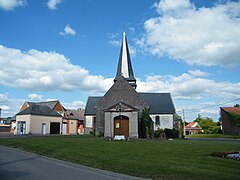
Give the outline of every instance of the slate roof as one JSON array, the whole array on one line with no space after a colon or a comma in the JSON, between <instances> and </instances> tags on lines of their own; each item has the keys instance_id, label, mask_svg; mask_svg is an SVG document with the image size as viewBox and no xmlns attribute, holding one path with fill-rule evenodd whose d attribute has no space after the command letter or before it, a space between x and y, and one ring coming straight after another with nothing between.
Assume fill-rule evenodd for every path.
<instances>
[{"instance_id":1,"label":"slate roof","mask_svg":"<svg viewBox=\"0 0 240 180\"><path fill-rule=\"evenodd\" d=\"M85 115L95 115L96 113L95 108L94 108L98 102L99 102L102 97L98 96L93 97L91 96L89 97L88 98L85 110Z\"/></svg>"},{"instance_id":2,"label":"slate roof","mask_svg":"<svg viewBox=\"0 0 240 180\"><path fill-rule=\"evenodd\" d=\"M17 114L15 115L26 115L31 114L29 115L34 115L49 116L62 117L61 115L50 108L51 107L41 105L33 104L30 105L29 103L30 106L24 110L20 112Z\"/></svg>"},{"instance_id":3,"label":"slate roof","mask_svg":"<svg viewBox=\"0 0 240 180\"><path fill-rule=\"evenodd\" d=\"M223 109L225 111L229 113L234 113L240 115L240 107L221 107L221 109Z\"/></svg>"},{"instance_id":4,"label":"slate roof","mask_svg":"<svg viewBox=\"0 0 240 180\"><path fill-rule=\"evenodd\" d=\"M54 109L54 108L59 101L58 100L54 100L54 101L39 102L26 102L30 105L28 106L35 105L40 105L47 106L52 109Z\"/></svg>"},{"instance_id":5,"label":"slate roof","mask_svg":"<svg viewBox=\"0 0 240 180\"><path fill-rule=\"evenodd\" d=\"M100 100L97 104L96 106L102 110L110 107L120 102L123 102L129 105L138 109L142 107L147 106L146 102L143 99L136 91L128 82L127 79L122 76L112 85L112 86L107 92Z\"/></svg>"},{"instance_id":6,"label":"slate roof","mask_svg":"<svg viewBox=\"0 0 240 180\"><path fill-rule=\"evenodd\" d=\"M84 110L80 109L67 109L66 111L67 119L78 120L84 120Z\"/></svg>"},{"instance_id":7,"label":"slate roof","mask_svg":"<svg viewBox=\"0 0 240 180\"><path fill-rule=\"evenodd\" d=\"M174 107L170 93L138 93L150 107L150 114L175 114L175 107ZM85 115L95 115L96 113L95 109L94 108L98 102L99 102L102 97L89 97L86 106Z\"/></svg>"},{"instance_id":8,"label":"slate roof","mask_svg":"<svg viewBox=\"0 0 240 180\"><path fill-rule=\"evenodd\" d=\"M125 33L123 33L122 43L120 52L118 66L116 76L114 81L115 81L120 78L121 75L122 77L122 71L123 73L122 66L124 53L126 52L127 58L128 75L130 77L124 77L128 80L135 81L137 80L135 79L132 67L130 56L127 40ZM125 50L124 48L125 46Z\"/></svg>"},{"instance_id":9,"label":"slate roof","mask_svg":"<svg viewBox=\"0 0 240 180\"><path fill-rule=\"evenodd\" d=\"M150 108L150 114L175 114L175 109L170 93L139 93L149 106Z\"/></svg>"}]
</instances>

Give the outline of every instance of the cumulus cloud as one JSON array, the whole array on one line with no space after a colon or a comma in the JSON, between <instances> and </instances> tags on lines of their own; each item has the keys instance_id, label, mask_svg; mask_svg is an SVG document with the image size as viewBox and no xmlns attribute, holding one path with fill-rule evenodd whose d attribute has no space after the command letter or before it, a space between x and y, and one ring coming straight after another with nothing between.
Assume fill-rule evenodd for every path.
<instances>
[{"instance_id":1,"label":"cumulus cloud","mask_svg":"<svg viewBox=\"0 0 240 180\"><path fill-rule=\"evenodd\" d=\"M184 73L178 76L174 76L170 75L166 76L155 75L151 75L147 76L145 81L138 80L137 91L148 92L171 92L174 99L197 100L207 98L217 98L221 97L221 99L225 100L229 100L235 99L240 97L239 91L240 83L234 83L226 81L227 82L218 82L205 78L194 75L188 72L189 73Z\"/></svg>"},{"instance_id":2,"label":"cumulus cloud","mask_svg":"<svg viewBox=\"0 0 240 180\"><path fill-rule=\"evenodd\" d=\"M24 99L14 99L10 98L8 93L2 94L4 93L0 93L0 107L2 110L2 117L9 117L13 116L18 112L19 112L20 109L22 105L25 101Z\"/></svg>"},{"instance_id":3,"label":"cumulus cloud","mask_svg":"<svg viewBox=\"0 0 240 180\"><path fill-rule=\"evenodd\" d=\"M61 0L49 0L47 3L49 9L54 10L58 9L57 8L57 5L61 3L63 1Z\"/></svg>"},{"instance_id":4,"label":"cumulus cloud","mask_svg":"<svg viewBox=\"0 0 240 180\"><path fill-rule=\"evenodd\" d=\"M26 52L22 52L22 51L18 49L8 48L4 46L0 45L0 85L5 86L21 89L27 90L42 91L64 91L81 90L91 92L105 92L113 83L113 78L106 79L100 75L90 75L89 71L77 65L71 64L70 60L63 55L56 52L44 52L33 49Z\"/></svg>"},{"instance_id":5,"label":"cumulus cloud","mask_svg":"<svg viewBox=\"0 0 240 180\"><path fill-rule=\"evenodd\" d=\"M1 8L7 11L12 10L16 7L24 6L28 3L27 2L26 0L0 0L0 8Z\"/></svg>"},{"instance_id":6,"label":"cumulus cloud","mask_svg":"<svg viewBox=\"0 0 240 180\"><path fill-rule=\"evenodd\" d=\"M81 108L84 109L85 107L85 102L78 100L76 101L63 103L63 106L67 109L77 109Z\"/></svg>"},{"instance_id":7,"label":"cumulus cloud","mask_svg":"<svg viewBox=\"0 0 240 180\"><path fill-rule=\"evenodd\" d=\"M76 33L76 31L69 26L71 25L66 25L64 29L64 32L59 32L59 34L63 36L66 35L70 35L74 36Z\"/></svg>"},{"instance_id":8,"label":"cumulus cloud","mask_svg":"<svg viewBox=\"0 0 240 180\"><path fill-rule=\"evenodd\" d=\"M209 75L209 73L201 71L202 70L196 69L194 70L189 70L188 73L193 76L198 77L204 77Z\"/></svg>"},{"instance_id":9,"label":"cumulus cloud","mask_svg":"<svg viewBox=\"0 0 240 180\"><path fill-rule=\"evenodd\" d=\"M160 56L167 55L173 59L183 61L191 65L211 66L218 65L231 67L240 64L239 58L240 56L240 23L239 19L240 15L240 1L236 2L227 1L226 3L218 4L210 8L202 7L197 9L195 5L188 0L162 0L158 3L155 3L154 7L159 16L148 19L144 24L145 34L141 39L137 41L137 44L147 51L154 55Z\"/></svg>"},{"instance_id":10,"label":"cumulus cloud","mask_svg":"<svg viewBox=\"0 0 240 180\"><path fill-rule=\"evenodd\" d=\"M43 99L43 95L41 95L33 93L34 94L30 94L28 95L29 99L33 100L34 101L42 101Z\"/></svg>"}]
</instances>

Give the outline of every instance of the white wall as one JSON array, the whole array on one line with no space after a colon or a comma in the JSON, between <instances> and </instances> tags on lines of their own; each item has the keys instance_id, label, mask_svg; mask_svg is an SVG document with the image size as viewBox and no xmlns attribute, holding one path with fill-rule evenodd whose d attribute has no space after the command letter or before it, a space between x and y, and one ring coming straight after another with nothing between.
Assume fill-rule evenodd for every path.
<instances>
[{"instance_id":1,"label":"white wall","mask_svg":"<svg viewBox=\"0 0 240 180\"><path fill-rule=\"evenodd\" d=\"M17 115L16 118L16 127L14 133L15 134L17 134L17 128L18 121L25 121L26 123L26 134L32 133L33 134L41 134L42 130L42 123L46 123L46 134L50 134L50 123L52 122L56 122L60 123L60 132L61 134L62 124L62 117L43 116L28 115Z\"/></svg>"},{"instance_id":2,"label":"white wall","mask_svg":"<svg viewBox=\"0 0 240 180\"><path fill-rule=\"evenodd\" d=\"M93 116L85 116L86 119L85 124L86 122L85 127L88 128L93 128Z\"/></svg>"},{"instance_id":3,"label":"white wall","mask_svg":"<svg viewBox=\"0 0 240 180\"><path fill-rule=\"evenodd\" d=\"M158 129L158 128L161 129L166 129L164 128L172 129L173 127L173 116L172 114L168 115L170 114L153 114L155 115L150 115L150 116L152 119L154 123L154 131ZM155 121L155 117L158 116L159 116L160 124L158 125L156 125Z\"/></svg>"}]
</instances>

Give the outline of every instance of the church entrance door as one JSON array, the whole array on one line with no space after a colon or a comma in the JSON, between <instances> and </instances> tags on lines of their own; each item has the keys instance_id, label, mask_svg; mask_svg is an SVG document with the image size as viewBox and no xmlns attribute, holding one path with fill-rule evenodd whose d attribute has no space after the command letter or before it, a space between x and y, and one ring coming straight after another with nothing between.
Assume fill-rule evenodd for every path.
<instances>
[{"instance_id":1,"label":"church entrance door","mask_svg":"<svg viewBox=\"0 0 240 180\"><path fill-rule=\"evenodd\" d=\"M114 118L114 136L117 135L124 135L126 139L128 136L129 138L129 118L126 116L121 115Z\"/></svg>"}]
</instances>

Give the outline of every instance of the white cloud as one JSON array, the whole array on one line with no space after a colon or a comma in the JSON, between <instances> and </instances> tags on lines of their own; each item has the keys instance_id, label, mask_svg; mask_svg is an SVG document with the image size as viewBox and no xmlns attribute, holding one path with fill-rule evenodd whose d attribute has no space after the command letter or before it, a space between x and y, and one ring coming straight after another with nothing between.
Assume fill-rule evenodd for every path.
<instances>
[{"instance_id":1,"label":"white cloud","mask_svg":"<svg viewBox=\"0 0 240 180\"><path fill-rule=\"evenodd\" d=\"M66 35L70 35L74 36L76 33L76 31L69 26L71 25L66 25L64 29L64 32L59 32L59 34L63 36Z\"/></svg>"},{"instance_id":2,"label":"white cloud","mask_svg":"<svg viewBox=\"0 0 240 180\"><path fill-rule=\"evenodd\" d=\"M0 0L0 8L1 8L7 11L12 10L16 7L23 6L24 6L28 3L27 2L26 0Z\"/></svg>"},{"instance_id":3,"label":"white cloud","mask_svg":"<svg viewBox=\"0 0 240 180\"><path fill-rule=\"evenodd\" d=\"M193 76L198 77L204 77L209 75L209 73L201 71L202 70L196 69L194 70L189 70L188 73Z\"/></svg>"},{"instance_id":4,"label":"white cloud","mask_svg":"<svg viewBox=\"0 0 240 180\"><path fill-rule=\"evenodd\" d=\"M44 101L55 101L59 99L53 98L48 98Z\"/></svg>"},{"instance_id":5,"label":"white cloud","mask_svg":"<svg viewBox=\"0 0 240 180\"><path fill-rule=\"evenodd\" d=\"M121 45L121 41L119 40L110 40L109 43L110 44L116 47L122 46Z\"/></svg>"},{"instance_id":6,"label":"white cloud","mask_svg":"<svg viewBox=\"0 0 240 180\"><path fill-rule=\"evenodd\" d=\"M231 100L240 97L239 91L240 83L224 82L217 82L213 80L208 79L187 73L184 73L178 76L165 76L153 75L147 76L145 81L138 80L137 90L141 92L171 92L174 99L197 100L207 98L220 98L224 100Z\"/></svg>"},{"instance_id":7,"label":"white cloud","mask_svg":"<svg viewBox=\"0 0 240 180\"><path fill-rule=\"evenodd\" d=\"M9 98L8 92L4 94L0 93L0 107L2 110L2 117L9 117L13 116L18 112L19 112L20 109L22 105L25 101L24 99L15 99Z\"/></svg>"},{"instance_id":8,"label":"white cloud","mask_svg":"<svg viewBox=\"0 0 240 180\"><path fill-rule=\"evenodd\" d=\"M41 95L33 93L34 94L29 94L28 96L31 100L36 101L42 101L43 99L43 95Z\"/></svg>"},{"instance_id":9,"label":"white cloud","mask_svg":"<svg viewBox=\"0 0 240 180\"><path fill-rule=\"evenodd\" d=\"M8 48L0 45L0 85L5 86L21 89L27 90L40 91L64 91L81 90L91 92L91 93L96 92L105 92L113 83L113 78L106 79L100 75L90 75L88 70L76 65L71 64L70 60L63 55L55 52L44 52L33 49L27 52L23 52L18 49Z\"/></svg>"},{"instance_id":10,"label":"white cloud","mask_svg":"<svg viewBox=\"0 0 240 180\"><path fill-rule=\"evenodd\" d=\"M147 51L154 55L162 56L167 54L170 58L183 61L191 65L211 66L216 65L227 66L231 67L240 64L239 58L240 56L240 10L240 1L236 2L227 1L225 4L216 4L214 7L208 8L203 7L198 9L188 0L162 0L158 3L155 3L154 7L155 7L159 17L149 18L144 24L145 34L142 39L138 40L137 43Z\"/></svg>"},{"instance_id":11,"label":"white cloud","mask_svg":"<svg viewBox=\"0 0 240 180\"><path fill-rule=\"evenodd\" d=\"M47 3L49 9L54 10L58 9L57 8L57 5L61 3L63 1L61 0L49 0Z\"/></svg>"},{"instance_id":12,"label":"white cloud","mask_svg":"<svg viewBox=\"0 0 240 180\"><path fill-rule=\"evenodd\" d=\"M63 103L63 106L67 109L78 109L80 108L84 109L85 107L85 102L83 102L79 100L71 102Z\"/></svg>"}]
</instances>

